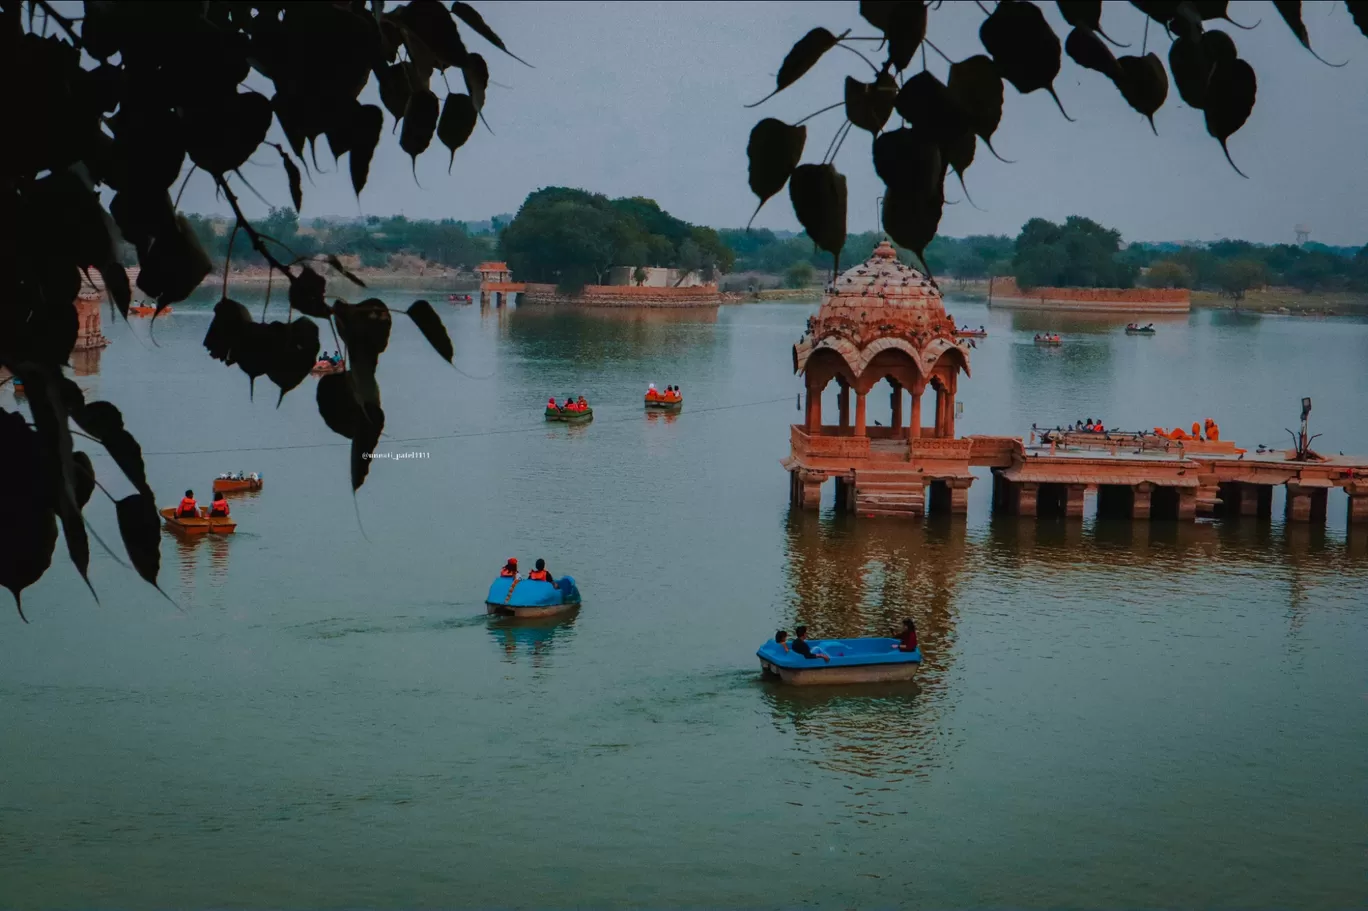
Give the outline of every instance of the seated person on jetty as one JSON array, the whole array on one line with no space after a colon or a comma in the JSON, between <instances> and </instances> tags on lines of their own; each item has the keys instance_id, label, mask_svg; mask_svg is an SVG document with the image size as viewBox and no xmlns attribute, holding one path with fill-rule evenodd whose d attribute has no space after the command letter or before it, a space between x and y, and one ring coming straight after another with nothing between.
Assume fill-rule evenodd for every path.
<instances>
[{"instance_id":1,"label":"seated person on jetty","mask_svg":"<svg viewBox=\"0 0 1368 911\"><path fill-rule=\"evenodd\" d=\"M176 512L176 518L199 517L198 507L192 490L187 489L184 496L179 505Z\"/></svg>"},{"instance_id":2,"label":"seated person on jetty","mask_svg":"<svg viewBox=\"0 0 1368 911\"><path fill-rule=\"evenodd\" d=\"M510 557L499 573L499 578L506 578L519 579L518 562L515 557Z\"/></svg>"},{"instance_id":3,"label":"seated person on jetty","mask_svg":"<svg viewBox=\"0 0 1368 911\"><path fill-rule=\"evenodd\" d=\"M228 517L230 513L225 494L222 492L215 492L214 499L211 504L210 517Z\"/></svg>"},{"instance_id":4,"label":"seated person on jetty","mask_svg":"<svg viewBox=\"0 0 1368 911\"><path fill-rule=\"evenodd\" d=\"M550 571L546 567L545 559L538 558L535 564L535 568L529 572L527 578L532 581L544 581L555 585L555 580Z\"/></svg>"},{"instance_id":5,"label":"seated person on jetty","mask_svg":"<svg viewBox=\"0 0 1368 911\"><path fill-rule=\"evenodd\" d=\"M795 627L796 638L792 647L792 651L806 658L811 659L819 658L829 663L831 658L819 649L814 649L807 640L807 626L799 625Z\"/></svg>"}]
</instances>

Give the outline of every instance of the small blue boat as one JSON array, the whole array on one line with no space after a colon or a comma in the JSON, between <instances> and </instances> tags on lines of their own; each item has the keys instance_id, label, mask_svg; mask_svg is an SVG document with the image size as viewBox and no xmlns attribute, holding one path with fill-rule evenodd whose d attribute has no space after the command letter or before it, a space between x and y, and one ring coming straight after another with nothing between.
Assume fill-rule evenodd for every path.
<instances>
[{"instance_id":1,"label":"small blue boat","mask_svg":"<svg viewBox=\"0 0 1368 911\"><path fill-rule=\"evenodd\" d=\"M545 581L502 577L496 578L490 586L486 601L487 613L518 617L544 617L568 611L580 605L581 597L573 577L563 576L553 583Z\"/></svg>"},{"instance_id":2,"label":"small blue boat","mask_svg":"<svg viewBox=\"0 0 1368 911\"><path fill-rule=\"evenodd\" d=\"M764 674L793 685L883 683L912 680L921 664L922 656L920 649L910 652L897 650L898 639L875 637L868 638L808 640L813 649L829 656L830 662L817 658L806 658L792 651L791 645L788 651L771 638L757 652Z\"/></svg>"}]
</instances>

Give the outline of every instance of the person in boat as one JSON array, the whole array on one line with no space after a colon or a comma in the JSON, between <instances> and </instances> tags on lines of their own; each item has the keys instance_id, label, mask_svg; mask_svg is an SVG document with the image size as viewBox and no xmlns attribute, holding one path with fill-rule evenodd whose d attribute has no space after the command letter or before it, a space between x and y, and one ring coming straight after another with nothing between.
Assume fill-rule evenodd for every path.
<instances>
[{"instance_id":1,"label":"person in boat","mask_svg":"<svg viewBox=\"0 0 1368 911\"><path fill-rule=\"evenodd\" d=\"M807 640L807 628L804 624L795 627L795 640L792 647L792 651L808 659L820 658L829 663L830 657L818 649L814 649Z\"/></svg>"},{"instance_id":2,"label":"person in boat","mask_svg":"<svg viewBox=\"0 0 1368 911\"><path fill-rule=\"evenodd\" d=\"M774 638L775 643L781 647L785 653L791 651L787 643L788 638L788 634L786 630L781 629L776 632Z\"/></svg>"},{"instance_id":3,"label":"person in boat","mask_svg":"<svg viewBox=\"0 0 1368 911\"><path fill-rule=\"evenodd\" d=\"M545 559L538 558L536 562L534 570L530 571L528 575L528 580L539 581L544 581L555 585L555 580L550 571L546 567Z\"/></svg>"},{"instance_id":4,"label":"person in boat","mask_svg":"<svg viewBox=\"0 0 1368 911\"><path fill-rule=\"evenodd\" d=\"M215 492L214 498L211 504L210 513L210 517L229 517L230 511L224 492Z\"/></svg>"},{"instance_id":5,"label":"person in boat","mask_svg":"<svg viewBox=\"0 0 1368 911\"><path fill-rule=\"evenodd\" d=\"M499 578L511 578L515 580L519 578L518 563L516 557L510 557L499 573Z\"/></svg>"},{"instance_id":6,"label":"person in boat","mask_svg":"<svg viewBox=\"0 0 1368 911\"><path fill-rule=\"evenodd\" d=\"M179 505L176 514L177 518L188 517L199 517L198 506L192 490L187 489L184 496Z\"/></svg>"},{"instance_id":7,"label":"person in boat","mask_svg":"<svg viewBox=\"0 0 1368 911\"><path fill-rule=\"evenodd\" d=\"M567 395L563 406L563 410L574 412L574 404L573 400L571 396Z\"/></svg>"},{"instance_id":8,"label":"person in boat","mask_svg":"<svg viewBox=\"0 0 1368 911\"><path fill-rule=\"evenodd\" d=\"M903 628L897 639L894 649L906 652L915 652L919 646L917 631L913 620L908 618L903 620Z\"/></svg>"},{"instance_id":9,"label":"person in boat","mask_svg":"<svg viewBox=\"0 0 1368 911\"><path fill-rule=\"evenodd\" d=\"M580 395L576 403L577 409L582 412L588 410L589 406L586 398L582 395Z\"/></svg>"},{"instance_id":10,"label":"person in boat","mask_svg":"<svg viewBox=\"0 0 1368 911\"><path fill-rule=\"evenodd\" d=\"M650 383L647 391L645 395L646 399L650 401L655 401L660 397L658 392L654 383Z\"/></svg>"},{"instance_id":11,"label":"person in boat","mask_svg":"<svg viewBox=\"0 0 1368 911\"><path fill-rule=\"evenodd\" d=\"M560 409L554 396L550 396L546 407L547 411L559 411Z\"/></svg>"}]
</instances>

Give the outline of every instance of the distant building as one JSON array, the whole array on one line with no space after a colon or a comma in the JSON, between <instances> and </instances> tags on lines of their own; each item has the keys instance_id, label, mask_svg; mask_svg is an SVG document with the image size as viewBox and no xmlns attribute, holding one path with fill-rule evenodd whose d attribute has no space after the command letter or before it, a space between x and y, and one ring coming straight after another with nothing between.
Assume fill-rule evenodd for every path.
<instances>
[{"instance_id":1,"label":"distant building","mask_svg":"<svg viewBox=\"0 0 1368 911\"><path fill-rule=\"evenodd\" d=\"M678 269L658 267L644 267L645 278L639 285L643 287L701 287L708 284L697 271L687 273L681 282L681 273ZM638 285L635 277L636 267L624 266L616 266L609 270L607 286L625 286Z\"/></svg>"}]
</instances>

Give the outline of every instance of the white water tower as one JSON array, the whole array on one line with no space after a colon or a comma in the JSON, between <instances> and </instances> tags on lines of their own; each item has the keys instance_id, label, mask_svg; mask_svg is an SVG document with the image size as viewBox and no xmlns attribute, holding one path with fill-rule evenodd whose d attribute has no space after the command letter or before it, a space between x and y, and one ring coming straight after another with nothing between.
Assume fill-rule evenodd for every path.
<instances>
[{"instance_id":1,"label":"white water tower","mask_svg":"<svg viewBox=\"0 0 1368 911\"><path fill-rule=\"evenodd\" d=\"M1296 244L1300 246L1308 242L1311 230L1308 224L1296 224L1294 228L1296 239Z\"/></svg>"}]
</instances>

